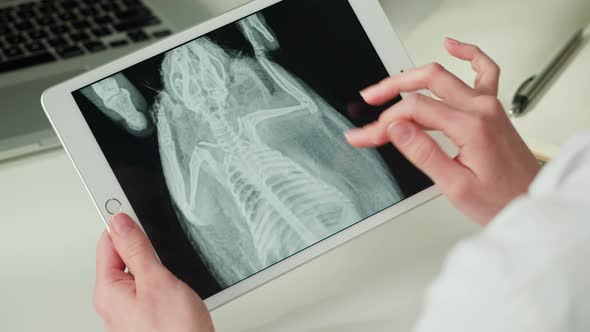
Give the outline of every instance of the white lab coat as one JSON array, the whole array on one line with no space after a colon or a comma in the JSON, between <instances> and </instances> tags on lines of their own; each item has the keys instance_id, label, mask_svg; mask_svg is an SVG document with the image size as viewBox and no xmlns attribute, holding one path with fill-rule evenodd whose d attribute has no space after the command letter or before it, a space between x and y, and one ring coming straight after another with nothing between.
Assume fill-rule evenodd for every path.
<instances>
[{"instance_id":1,"label":"white lab coat","mask_svg":"<svg viewBox=\"0 0 590 332\"><path fill-rule=\"evenodd\" d=\"M547 332L560 331L575 332L590 331L590 133L575 138L565 146L560 156L544 169L531 186L528 194L515 200L487 227L478 235L459 244L448 257L442 273L428 291L425 308L417 327L416 332L501 332Z\"/></svg>"}]
</instances>

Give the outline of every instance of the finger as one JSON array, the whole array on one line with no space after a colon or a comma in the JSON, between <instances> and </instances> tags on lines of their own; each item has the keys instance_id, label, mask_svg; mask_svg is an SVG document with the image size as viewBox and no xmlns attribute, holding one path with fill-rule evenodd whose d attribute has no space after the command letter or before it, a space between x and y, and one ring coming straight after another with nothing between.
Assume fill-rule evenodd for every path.
<instances>
[{"instance_id":1,"label":"finger","mask_svg":"<svg viewBox=\"0 0 590 332\"><path fill-rule=\"evenodd\" d=\"M97 312L104 317L111 317L117 312L124 312L125 307L132 303L135 293L135 283L132 276L124 272L125 265L113 246L110 235L105 231L101 237L97 246L96 269L96 284L94 296L94 305Z\"/></svg>"},{"instance_id":2,"label":"finger","mask_svg":"<svg viewBox=\"0 0 590 332\"><path fill-rule=\"evenodd\" d=\"M391 141L402 154L419 169L433 180L436 184L440 186L444 193L464 179L470 177L470 171L446 154L438 144L427 133L422 130L415 124L409 121L401 121L392 123L388 128L388 134Z\"/></svg>"},{"instance_id":3,"label":"finger","mask_svg":"<svg viewBox=\"0 0 590 332\"><path fill-rule=\"evenodd\" d=\"M110 220L111 236L113 241L114 247L129 270L138 282L147 279L162 266L158 260L148 239L140 228L130 217L125 214L118 214Z\"/></svg>"},{"instance_id":4,"label":"finger","mask_svg":"<svg viewBox=\"0 0 590 332\"><path fill-rule=\"evenodd\" d=\"M362 128L354 129L346 133L346 137L349 143L354 146L367 148L380 146L389 142L390 140L387 129L392 122L400 121L404 120L413 122L425 129L442 131L446 135L459 147L463 146L465 142L461 135L464 131L464 118L462 113L451 108L444 103L423 95L415 93L407 96L404 100L394 105L380 116L378 121Z\"/></svg>"},{"instance_id":5,"label":"finger","mask_svg":"<svg viewBox=\"0 0 590 332\"><path fill-rule=\"evenodd\" d=\"M470 61L477 74L475 85L475 90L482 94L494 96L498 95L500 68L494 61L477 46L460 42L451 38L447 38L445 42L445 47L450 54L462 60Z\"/></svg>"},{"instance_id":6,"label":"finger","mask_svg":"<svg viewBox=\"0 0 590 332\"><path fill-rule=\"evenodd\" d=\"M478 95L475 91L462 81L439 64L435 63L421 67L412 69L400 74L386 79L377 84L365 89L361 93L366 102L372 105L382 105L390 101L398 96L403 92L414 92L420 90L427 89L440 98L444 100L450 105L456 107L463 105L465 101Z\"/></svg>"},{"instance_id":7,"label":"finger","mask_svg":"<svg viewBox=\"0 0 590 332\"><path fill-rule=\"evenodd\" d=\"M125 271L125 264L115 249L110 236L106 230L101 237L97 246L96 267L96 277L97 283L102 283L109 284L117 281L129 275Z\"/></svg>"}]
</instances>

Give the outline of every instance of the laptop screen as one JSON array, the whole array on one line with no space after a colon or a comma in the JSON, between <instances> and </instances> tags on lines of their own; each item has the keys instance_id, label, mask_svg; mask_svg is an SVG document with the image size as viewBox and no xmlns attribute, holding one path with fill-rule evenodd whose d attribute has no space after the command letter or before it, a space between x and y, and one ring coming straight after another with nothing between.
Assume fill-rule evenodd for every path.
<instances>
[{"instance_id":1,"label":"laptop screen","mask_svg":"<svg viewBox=\"0 0 590 332\"><path fill-rule=\"evenodd\" d=\"M354 149L346 143L344 133L347 129L373 122L386 107L371 107L362 101L358 91L389 76L347 0L286 0L190 42L135 65L73 93L96 139L162 261L174 273L206 298L259 272L431 186L431 182L415 168L391 145L376 149Z\"/></svg>"}]
</instances>

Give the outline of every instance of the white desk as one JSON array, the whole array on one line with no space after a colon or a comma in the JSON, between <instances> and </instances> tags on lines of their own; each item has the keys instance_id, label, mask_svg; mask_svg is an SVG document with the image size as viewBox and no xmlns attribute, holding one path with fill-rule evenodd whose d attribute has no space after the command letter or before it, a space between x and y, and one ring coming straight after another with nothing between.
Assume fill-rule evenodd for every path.
<instances>
[{"instance_id":1,"label":"white desk","mask_svg":"<svg viewBox=\"0 0 590 332\"><path fill-rule=\"evenodd\" d=\"M374 331L409 330L420 310L421 297L426 286L435 276L448 249L459 240L475 232L477 228L469 223L443 199L438 199L334 251L216 311L214 317L219 331ZM0 238L0 331L102 331L102 324L93 312L91 301L94 278L94 248L103 227L69 160L61 150L0 165L0 208L2 212ZM394 4L394 0L384 0L393 22L401 22L401 32L411 55L418 64L434 61L440 62L466 79L472 79L469 67L447 57L442 49L442 38L446 35L478 42L504 67L501 94L502 101L508 101L515 87L543 61L542 54L559 44L558 37L569 34L582 20L590 21L587 0L551 1L547 0L495 1L448 1L428 3L421 1L419 5L404 9ZM520 16L528 10L533 12L521 23ZM524 47L518 40L522 38L528 41ZM554 27L547 28L552 20Z\"/></svg>"}]
</instances>

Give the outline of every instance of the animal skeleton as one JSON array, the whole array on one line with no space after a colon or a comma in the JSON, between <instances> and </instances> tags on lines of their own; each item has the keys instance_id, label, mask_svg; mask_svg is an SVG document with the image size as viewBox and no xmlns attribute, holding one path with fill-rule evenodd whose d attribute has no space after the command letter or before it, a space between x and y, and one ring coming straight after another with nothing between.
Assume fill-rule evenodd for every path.
<instances>
[{"instance_id":1,"label":"animal skeleton","mask_svg":"<svg viewBox=\"0 0 590 332\"><path fill-rule=\"evenodd\" d=\"M254 15L239 22L238 26L254 49L255 57L231 56L205 36L169 52L162 65L162 75L165 89L160 94L154 107L153 118L156 124L163 169L171 195L182 223L193 244L223 288L233 284L307 247L400 200L401 194L377 153L369 150L353 150L340 136L351 124L311 91L307 91L294 77L268 58L268 52L279 48L277 39L267 27L262 16ZM135 124L126 94L106 80L92 87L107 107L127 118L130 127ZM119 97L126 102L113 102L114 95Z\"/></svg>"}]
</instances>

